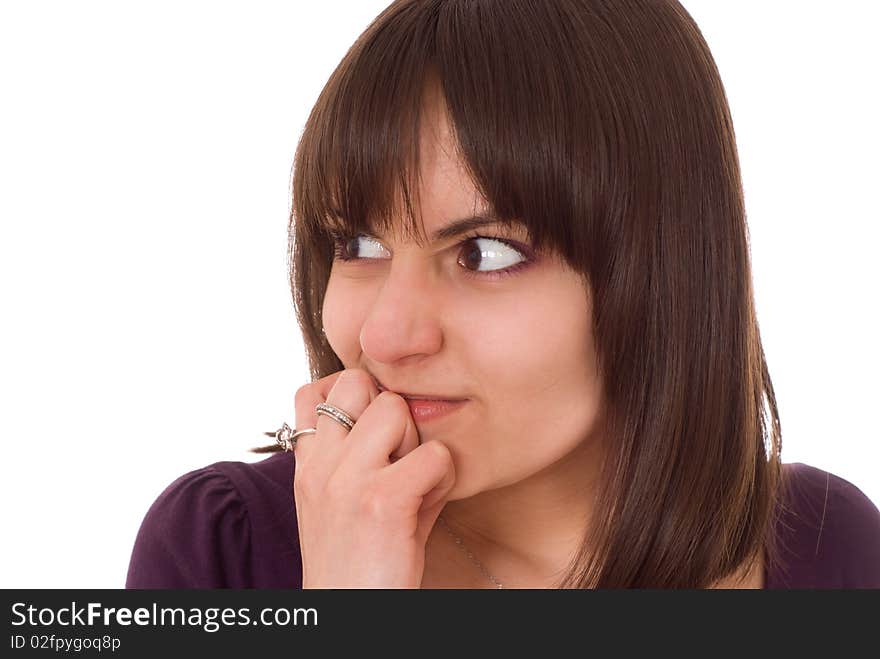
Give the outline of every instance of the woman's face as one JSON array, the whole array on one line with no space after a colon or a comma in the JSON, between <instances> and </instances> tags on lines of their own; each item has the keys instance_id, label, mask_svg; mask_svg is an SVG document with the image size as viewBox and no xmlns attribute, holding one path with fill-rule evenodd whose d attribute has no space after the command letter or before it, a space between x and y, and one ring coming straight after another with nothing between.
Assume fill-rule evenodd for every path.
<instances>
[{"instance_id":1,"label":"woman's face","mask_svg":"<svg viewBox=\"0 0 880 659\"><path fill-rule=\"evenodd\" d=\"M392 391L469 399L450 414L416 424L421 442L440 440L450 448L456 471L456 483L450 501L525 480L570 454L589 437L598 419L601 395L591 328L592 310L581 277L548 254L528 263L529 255L503 243L461 235L421 247L397 235L362 237L345 242L344 257L360 257L347 263L337 258L333 263L323 307L324 329L329 343L346 368L362 368ZM421 219L428 237L445 225L483 210L479 195L456 158L445 114L433 109L424 119L421 140ZM525 232L489 225L468 233L526 242Z\"/></svg>"}]
</instances>

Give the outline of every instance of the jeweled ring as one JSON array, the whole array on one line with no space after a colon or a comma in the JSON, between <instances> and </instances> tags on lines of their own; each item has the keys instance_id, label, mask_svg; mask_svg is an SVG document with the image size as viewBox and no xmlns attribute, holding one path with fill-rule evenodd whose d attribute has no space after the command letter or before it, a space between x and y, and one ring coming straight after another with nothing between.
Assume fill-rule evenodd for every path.
<instances>
[{"instance_id":1,"label":"jeweled ring","mask_svg":"<svg viewBox=\"0 0 880 659\"><path fill-rule=\"evenodd\" d=\"M265 432L263 433L268 436L274 437L279 446L285 451L292 452L296 445L298 437L302 435L316 432L315 428L305 428L294 432L285 421L278 430Z\"/></svg>"},{"instance_id":2,"label":"jeweled ring","mask_svg":"<svg viewBox=\"0 0 880 659\"><path fill-rule=\"evenodd\" d=\"M347 413L339 407L326 403L320 403L315 408L316 414L328 416L347 428L350 431L355 423Z\"/></svg>"}]
</instances>

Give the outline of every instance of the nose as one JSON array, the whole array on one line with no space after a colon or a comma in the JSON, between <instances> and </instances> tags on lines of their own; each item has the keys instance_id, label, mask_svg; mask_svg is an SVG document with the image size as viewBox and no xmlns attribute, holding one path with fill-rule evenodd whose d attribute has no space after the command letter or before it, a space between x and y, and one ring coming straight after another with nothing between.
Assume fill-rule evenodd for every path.
<instances>
[{"instance_id":1,"label":"nose","mask_svg":"<svg viewBox=\"0 0 880 659\"><path fill-rule=\"evenodd\" d=\"M439 285L421 261L413 257L408 261L395 259L375 297L361 328L360 337L361 348L367 358L375 362L394 363L414 355L428 355L436 353L442 345L442 308Z\"/></svg>"}]
</instances>

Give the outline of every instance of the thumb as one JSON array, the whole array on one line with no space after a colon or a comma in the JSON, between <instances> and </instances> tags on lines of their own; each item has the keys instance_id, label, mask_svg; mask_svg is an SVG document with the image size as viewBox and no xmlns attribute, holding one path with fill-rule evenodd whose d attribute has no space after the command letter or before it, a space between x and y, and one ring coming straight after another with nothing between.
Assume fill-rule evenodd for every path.
<instances>
[{"instance_id":1,"label":"thumb","mask_svg":"<svg viewBox=\"0 0 880 659\"><path fill-rule=\"evenodd\" d=\"M426 454L423 460L430 461L431 465L430 469L425 469L423 473L427 472L432 474L433 487L423 495L421 509L428 509L434 507L438 502L442 502L455 484L455 469L451 453L446 445L439 441L434 440L420 447ZM426 456L430 451L430 459Z\"/></svg>"},{"instance_id":2,"label":"thumb","mask_svg":"<svg viewBox=\"0 0 880 659\"><path fill-rule=\"evenodd\" d=\"M437 518L447 502L447 498L455 483L456 479L454 465L451 454L445 445L435 440L429 443L436 445L434 449L443 469L443 475L441 481L423 497L422 504L418 512L417 536L423 545L426 541L436 522Z\"/></svg>"}]
</instances>

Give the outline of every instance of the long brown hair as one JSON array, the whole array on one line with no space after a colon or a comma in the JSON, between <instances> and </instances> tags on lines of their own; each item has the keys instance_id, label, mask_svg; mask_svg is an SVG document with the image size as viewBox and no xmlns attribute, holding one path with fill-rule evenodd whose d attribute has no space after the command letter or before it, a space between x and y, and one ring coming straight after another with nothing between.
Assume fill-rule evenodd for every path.
<instances>
[{"instance_id":1,"label":"long brown hair","mask_svg":"<svg viewBox=\"0 0 880 659\"><path fill-rule=\"evenodd\" d=\"M409 234L421 239L412 200L418 168L419 123L424 91L432 85L441 91L462 158L476 186L500 218L525 224L535 249L551 248L583 276L594 310L593 326L604 392L607 453L590 528L586 530L582 549L560 583L562 587L699 588L714 584L763 556L770 566L776 562L774 527L782 484L780 421L755 314L743 192L734 132L723 84L707 45L691 16L674 0L396 0L367 27L330 77L309 117L295 154L290 232L291 287L314 381L344 368L324 337L321 309L333 257L331 226L351 236L406 220Z\"/></svg>"}]
</instances>

